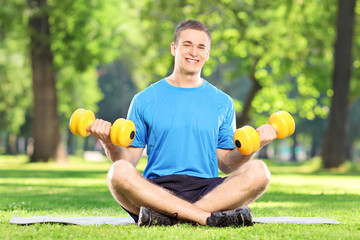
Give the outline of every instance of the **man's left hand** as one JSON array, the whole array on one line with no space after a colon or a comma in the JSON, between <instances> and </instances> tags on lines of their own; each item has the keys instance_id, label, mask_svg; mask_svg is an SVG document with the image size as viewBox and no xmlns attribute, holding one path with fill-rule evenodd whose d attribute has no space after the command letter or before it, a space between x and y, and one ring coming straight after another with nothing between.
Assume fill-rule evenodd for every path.
<instances>
[{"instance_id":1,"label":"man's left hand","mask_svg":"<svg viewBox=\"0 0 360 240\"><path fill-rule=\"evenodd\" d=\"M260 139L260 148L268 144L273 141L273 140L277 138L277 131L273 126L269 124L264 124L266 125L262 125L255 130L259 133Z\"/></svg>"}]
</instances>

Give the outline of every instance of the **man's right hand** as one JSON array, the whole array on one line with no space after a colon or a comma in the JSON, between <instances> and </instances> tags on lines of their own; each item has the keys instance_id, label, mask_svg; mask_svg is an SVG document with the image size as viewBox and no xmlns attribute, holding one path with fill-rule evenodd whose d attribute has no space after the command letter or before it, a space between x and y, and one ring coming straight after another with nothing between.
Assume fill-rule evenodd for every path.
<instances>
[{"instance_id":1,"label":"man's right hand","mask_svg":"<svg viewBox=\"0 0 360 240\"><path fill-rule=\"evenodd\" d=\"M98 139L104 144L112 144L110 137L110 132L112 124L110 122L100 119L95 119L94 123L91 125L87 127L87 131L89 131L94 137Z\"/></svg>"}]
</instances>

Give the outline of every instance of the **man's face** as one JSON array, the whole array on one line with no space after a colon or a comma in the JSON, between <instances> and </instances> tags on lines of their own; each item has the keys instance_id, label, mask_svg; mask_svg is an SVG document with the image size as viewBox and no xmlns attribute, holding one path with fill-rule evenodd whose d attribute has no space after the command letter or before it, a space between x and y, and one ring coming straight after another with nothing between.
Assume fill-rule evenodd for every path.
<instances>
[{"instance_id":1,"label":"man's face","mask_svg":"<svg viewBox=\"0 0 360 240\"><path fill-rule=\"evenodd\" d=\"M177 45L173 42L171 45L171 52L175 59L175 68L186 74L198 74L201 70L205 62L209 59L210 49L210 42L209 38L205 32L197 30L190 29L186 29L180 33Z\"/></svg>"}]
</instances>

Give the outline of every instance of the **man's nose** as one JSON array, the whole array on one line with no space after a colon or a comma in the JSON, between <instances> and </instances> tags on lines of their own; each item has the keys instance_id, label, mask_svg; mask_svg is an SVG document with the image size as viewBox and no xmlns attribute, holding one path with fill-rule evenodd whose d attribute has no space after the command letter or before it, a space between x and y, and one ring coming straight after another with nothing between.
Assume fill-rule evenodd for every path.
<instances>
[{"instance_id":1,"label":"man's nose","mask_svg":"<svg viewBox=\"0 0 360 240\"><path fill-rule=\"evenodd\" d=\"M196 47L194 46L195 47L191 47L190 52L191 55L193 56L197 56L198 52Z\"/></svg>"}]
</instances>

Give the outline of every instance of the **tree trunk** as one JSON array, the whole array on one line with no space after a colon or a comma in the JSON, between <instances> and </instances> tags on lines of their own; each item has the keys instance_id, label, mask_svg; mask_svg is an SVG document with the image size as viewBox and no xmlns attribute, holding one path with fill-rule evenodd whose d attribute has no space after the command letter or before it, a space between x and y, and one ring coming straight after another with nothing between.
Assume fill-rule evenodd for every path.
<instances>
[{"instance_id":1,"label":"tree trunk","mask_svg":"<svg viewBox=\"0 0 360 240\"><path fill-rule=\"evenodd\" d=\"M324 139L322 151L323 167L328 168L338 167L342 163L345 161L346 134L348 123L348 98L351 74L352 60L352 56L351 52L352 48L352 43L354 20L354 13L356 0L339 0L338 3L337 30L337 38L335 45L333 80L333 88L334 94L332 98L332 102L327 131Z\"/></svg>"},{"instance_id":2,"label":"tree trunk","mask_svg":"<svg viewBox=\"0 0 360 240\"><path fill-rule=\"evenodd\" d=\"M346 150L345 155L346 159L351 160L349 161L354 161L354 142L351 138L348 142L347 140L346 146Z\"/></svg>"},{"instance_id":3,"label":"tree trunk","mask_svg":"<svg viewBox=\"0 0 360 240\"><path fill-rule=\"evenodd\" d=\"M291 148L291 156L290 161L293 162L297 162L296 148L298 144L297 141L297 134L295 131L294 134L292 136L293 140L293 144Z\"/></svg>"},{"instance_id":4,"label":"tree trunk","mask_svg":"<svg viewBox=\"0 0 360 240\"><path fill-rule=\"evenodd\" d=\"M242 112L236 115L236 119L237 125L238 128L243 126L248 123L249 119L249 113L251 106L251 104L256 95L258 91L260 91L262 87L259 83L255 76L256 69L256 65L257 65L259 59L256 59L251 67L251 71L249 76L251 80L252 84L250 91L245 101L244 106Z\"/></svg>"},{"instance_id":5,"label":"tree trunk","mask_svg":"<svg viewBox=\"0 0 360 240\"><path fill-rule=\"evenodd\" d=\"M53 66L53 56L50 45L50 31L47 0L28 0L28 4L32 14L29 19L30 47L33 83L34 101L34 124L33 126L34 150L30 160L32 162L38 162L42 161L46 162L52 159L58 160L57 157L60 156L64 157L64 148L61 147L59 124L59 120L57 112L57 103L55 81L55 76Z\"/></svg>"},{"instance_id":6,"label":"tree trunk","mask_svg":"<svg viewBox=\"0 0 360 240\"><path fill-rule=\"evenodd\" d=\"M74 142L73 135L70 131L71 130L68 130L67 135L68 136L67 141L67 151L69 155L73 155L75 153L74 148L75 150L74 146Z\"/></svg>"},{"instance_id":7,"label":"tree trunk","mask_svg":"<svg viewBox=\"0 0 360 240\"><path fill-rule=\"evenodd\" d=\"M317 149L318 151L318 146L319 146L316 140L315 141L315 136L312 136L311 147L310 153L310 157L312 158L316 156L317 156L318 152Z\"/></svg>"},{"instance_id":8,"label":"tree trunk","mask_svg":"<svg viewBox=\"0 0 360 240\"><path fill-rule=\"evenodd\" d=\"M14 155L18 153L17 149L16 140L17 136L16 135L11 133L7 133L6 140L6 154Z\"/></svg>"}]
</instances>

